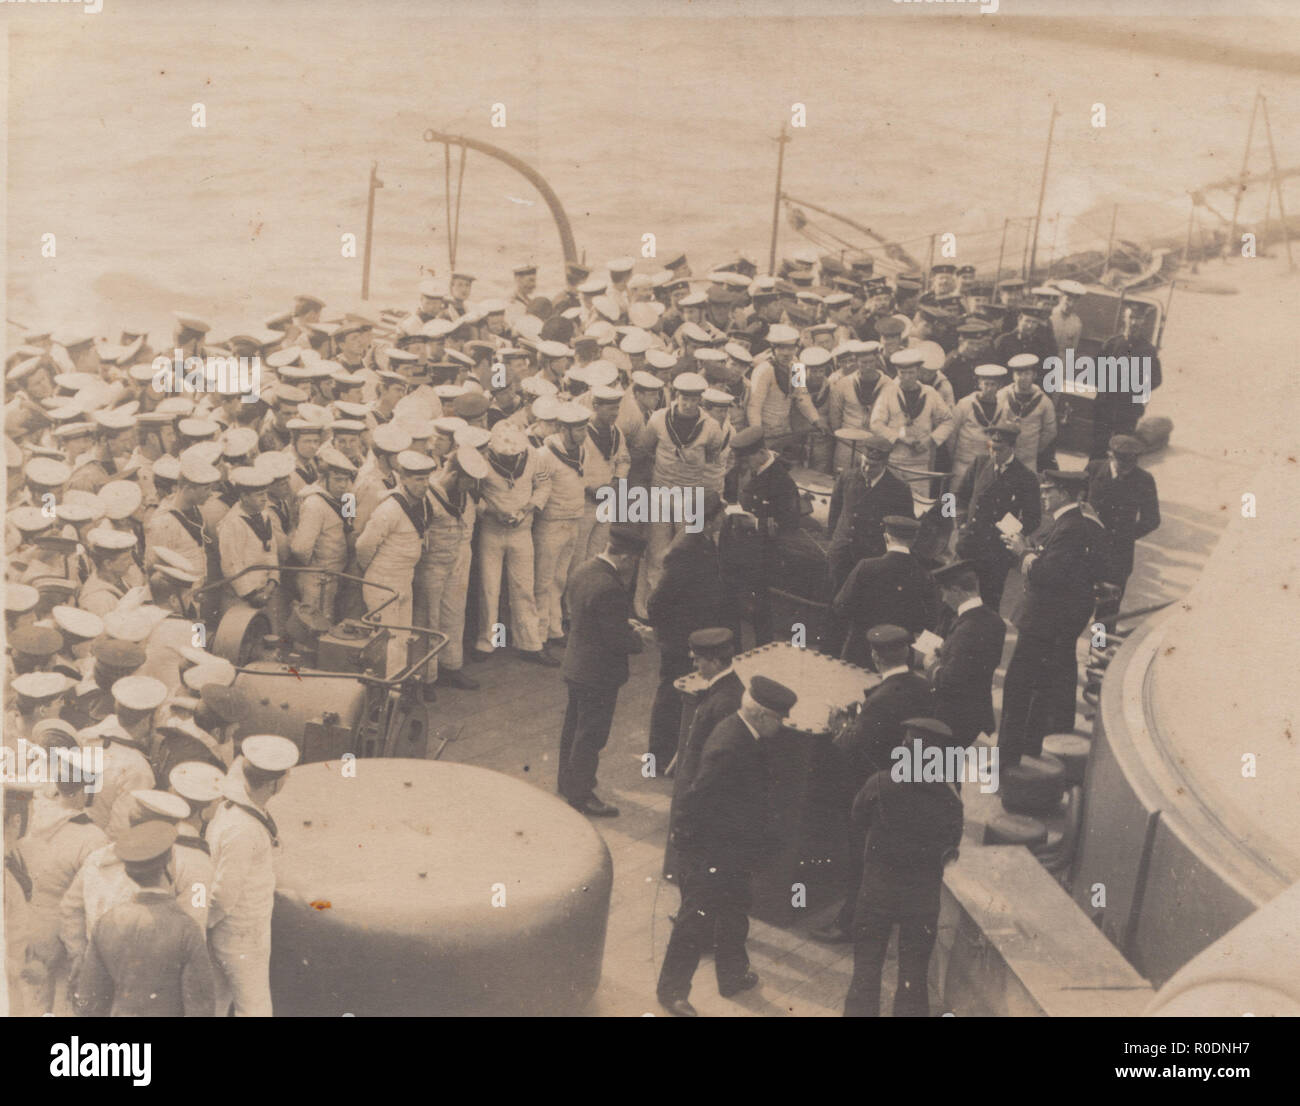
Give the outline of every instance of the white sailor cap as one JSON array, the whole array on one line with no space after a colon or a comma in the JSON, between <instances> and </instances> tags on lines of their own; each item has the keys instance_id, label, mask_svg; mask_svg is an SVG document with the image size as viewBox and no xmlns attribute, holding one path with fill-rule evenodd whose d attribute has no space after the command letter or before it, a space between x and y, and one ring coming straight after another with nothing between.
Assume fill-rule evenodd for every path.
<instances>
[{"instance_id":1,"label":"white sailor cap","mask_svg":"<svg viewBox=\"0 0 1300 1106\"><path fill-rule=\"evenodd\" d=\"M774 324L769 327L766 338L770 345L790 345L797 344L799 340L799 333L795 328L781 324Z\"/></svg>"},{"instance_id":2,"label":"white sailor cap","mask_svg":"<svg viewBox=\"0 0 1300 1106\"><path fill-rule=\"evenodd\" d=\"M412 442L411 436L402 428L391 423L387 423L376 428L371 435L372 447L382 452L395 454L409 449Z\"/></svg>"},{"instance_id":3,"label":"white sailor cap","mask_svg":"<svg viewBox=\"0 0 1300 1106\"><path fill-rule=\"evenodd\" d=\"M1008 372L1007 367L997 364L990 363L977 366L974 371L975 376L979 378L1001 378L1006 376Z\"/></svg>"},{"instance_id":4,"label":"white sailor cap","mask_svg":"<svg viewBox=\"0 0 1300 1106\"><path fill-rule=\"evenodd\" d=\"M581 426L590 421L592 411L581 403L569 402L560 405L556 415L557 420L562 424L568 426Z\"/></svg>"},{"instance_id":5,"label":"white sailor cap","mask_svg":"<svg viewBox=\"0 0 1300 1106\"><path fill-rule=\"evenodd\" d=\"M897 351L890 356L890 363L896 367L919 367L925 362L925 353L918 348L906 348Z\"/></svg>"},{"instance_id":6,"label":"white sailor cap","mask_svg":"<svg viewBox=\"0 0 1300 1106\"><path fill-rule=\"evenodd\" d=\"M543 356L550 358L567 358L575 356L573 349L564 343L553 340L546 340L539 343L538 352Z\"/></svg>"},{"instance_id":7,"label":"white sailor cap","mask_svg":"<svg viewBox=\"0 0 1300 1106\"><path fill-rule=\"evenodd\" d=\"M92 549L115 552L119 553L134 548L137 543L136 535L130 532L108 527L98 527L88 532L87 539ZM17 512L11 512L11 516Z\"/></svg>"},{"instance_id":8,"label":"white sailor cap","mask_svg":"<svg viewBox=\"0 0 1300 1106\"><path fill-rule=\"evenodd\" d=\"M650 348L645 354L646 362L654 368L663 371L673 368L677 364L678 358L673 353L655 348Z\"/></svg>"},{"instance_id":9,"label":"white sailor cap","mask_svg":"<svg viewBox=\"0 0 1300 1106\"><path fill-rule=\"evenodd\" d=\"M99 637L104 631L103 620L93 612L70 606L60 605L52 608L51 615L57 629L67 637L76 638L85 641Z\"/></svg>"},{"instance_id":10,"label":"white sailor cap","mask_svg":"<svg viewBox=\"0 0 1300 1106\"><path fill-rule=\"evenodd\" d=\"M300 754L296 745L285 737L274 735L250 735L242 740L241 753L248 764L264 772L277 773L284 773L298 763Z\"/></svg>"},{"instance_id":11,"label":"white sailor cap","mask_svg":"<svg viewBox=\"0 0 1300 1106\"><path fill-rule=\"evenodd\" d=\"M190 808L188 802L177 794L153 789L138 789L129 792L130 796L138 805L142 813L155 819L174 823L189 818Z\"/></svg>"},{"instance_id":12,"label":"white sailor cap","mask_svg":"<svg viewBox=\"0 0 1300 1106\"><path fill-rule=\"evenodd\" d=\"M221 478L221 472L216 466L197 455L189 455L179 458L179 477L188 483L198 485L209 485L218 482ZM155 464L155 473L158 465Z\"/></svg>"},{"instance_id":13,"label":"white sailor cap","mask_svg":"<svg viewBox=\"0 0 1300 1106\"><path fill-rule=\"evenodd\" d=\"M38 590L30 585L10 582L5 585L5 609L8 614L23 614L29 612L36 606L40 598Z\"/></svg>"},{"instance_id":14,"label":"white sailor cap","mask_svg":"<svg viewBox=\"0 0 1300 1106\"><path fill-rule=\"evenodd\" d=\"M1008 362L1008 368L1013 372L1029 369L1030 370L1036 369L1039 363L1039 358L1035 355L1031 353L1021 353L1011 357Z\"/></svg>"},{"instance_id":15,"label":"white sailor cap","mask_svg":"<svg viewBox=\"0 0 1300 1106\"><path fill-rule=\"evenodd\" d=\"M708 381L699 373L687 372L679 375L673 379L671 386L677 393L700 395L708 388Z\"/></svg>"},{"instance_id":16,"label":"white sailor cap","mask_svg":"<svg viewBox=\"0 0 1300 1106\"><path fill-rule=\"evenodd\" d=\"M102 486L97 494L104 508L104 514L108 519L120 521L130 518L143 504L143 493L139 485L130 480L114 480Z\"/></svg>"},{"instance_id":17,"label":"white sailor cap","mask_svg":"<svg viewBox=\"0 0 1300 1106\"><path fill-rule=\"evenodd\" d=\"M583 378L590 388L612 385L618 378L618 368L609 362L604 360L595 360L584 366L584 374Z\"/></svg>"},{"instance_id":18,"label":"white sailor cap","mask_svg":"<svg viewBox=\"0 0 1300 1106\"><path fill-rule=\"evenodd\" d=\"M651 373L643 370L637 370L632 374L631 382L634 389L659 391L664 387L663 382Z\"/></svg>"},{"instance_id":19,"label":"white sailor cap","mask_svg":"<svg viewBox=\"0 0 1300 1106\"><path fill-rule=\"evenodd\" d=\"M274 479L270 473L256 467L243 466L232 469L228 479L232 487L245 491L256 491L269 488Z\"/></svg>"},{"instance_id":20,"label":"white sailor cap","mask_svg":"<svg viewBox=\"0 0 1300 1106\"><path fill-rule=\"evenodd\" d=\"M556 395L558 390L553 382L539 375L524 378L521 384L521 389L524 393L535 397L550 396Z\"/></svg>"},{"instance_id":21,"label":"white sailor cap","mask_svg":"<svg viewBox=\"0 0 1300 1106\"><path fill-rule=\"evenodd\" d=\"M327 444L318 451L315 460L328 469L353 475L357 472L357 467L350 459L335 447Z\"/></svg>"},{"instance_id":22,"label":"white sailor cap","mask_svg":"<svg viewBox=\"0 0 1300 1106\"><path fill-rule=\"evenodd\" d=\"M579 285L577 291L582 294L595 296L599 295L606 290L608 282L597 277L593 277Z\"/></svg>"},{"instance_id":23,"label":"white sailor cap","mask_svg":"<svg viewBox=\"0 0 1300 1106\"><path fill-rule=\"evenodd\" d=\"M822 367L831 361L832 355L830 351L820 346L809 346L799 352L798 361L808 367Z\"/></svg>"},{"instance_id":24,"label":"white sailor cap","mask_svg":"<svg viewBox=\"0 0 1300 1106\"><path fill-rule=\"evenodd\" d=\"M222 783L226 774L214 765L204 761L184 761L173 767L168 776L168 783L173 792L190 803L205 804L220 798L222 794Z\"/></svg>"},{"instance_id":25,"label":"white sailor cap","mask_svg":"<svg viewBox=\"0 0 1300 1106\"><path fill-rule=\"evenodd\" d=\"M466 425L455 432L453 440L455 445L458 449L463 447L477 450L481 450L487 446L490 440L490 432L483 427Z\"/></svg>"},{"instance_id":26,"label":"white sailor cap","mask_svg":"<svg viewBox=\"0 0 1300 1106\"><path fill-rule=\"evenodd\" d=\"M1062 293L1072 296L1084 296L1087 292L1087 287L1079 281L1068 279L1055 281L1055 286Z\"/></svg>"},{"instance_id":27,"label":"white sailor cap","mask_svg":"<svg viewBox=\"0 0 1300 1106\"><path fill-rule=\"evenodd\" d=\"M436 318L423 323L418 332L421 336L432 339L441 339L446 337L458 328L459 322L441 318Z\"/></svg>"},{"instance_id":28,"label":"white sailor cap","mask_svg":"<svg viewBox=\"0 0 1300 1106\"><path fill-rule=\"evenodd\" d=\"M24 468L24 478L28 483L51 488L60 487L71 478L72 472L71 468L63 462L52 458L40 456L29 459Z\"/></svg>"},{"instance_id":29,"label":"white sailor cap","mask_svg":"<svg viewBox=\"0 0 1300 1106\"><path fill-rule=\"evenodd\" d=\"M422 296L427 298L446 299L446 295L435 281L431 280L422 280L417 287L418 293Z\"/></svg>"},{"instance_id":30,"label":"white sailor cap","mask_svg":"<svg viewBox=\"0 0 1300 1106\"><path fill-rule=\"evenodd\" d=\"M176 482L181 478L181 464L179 457L169 454L164 454L153 463L152 473L155 483L160 480ZM217 478L221 475L217 472Z\"/></svg>"},{"instance_id":31,"label":"white sailor cap","mask_svg":"<svg viewBox=\"0 0 1300 1106\"><path fill-rule=\"evenodd\" d=\"M707 388L702 396L702 401L705 405L718 407L723 406L731 406L735 401L734 397L729 393L720 389L712 388Z\"/></svg>"},{"instance_id":32,"label":"white sailor cap","mask_svg":"<svg viewBox=\"0 0 1300 1106\"><path fill-rule=\"evenodd\" d=\"M531 404L530 411L535 420L542 421L557 421L562 404L556 396L544 395L539 397Z\"/></svg>"},{"instance_id":33,"label":"white sailor cap","mask_svg":"<svg viewBox=\"0 0 1300 1106\"><path fill-rule=\"evenodd\" d=\"M587 329L584 336L594 338L601 345L612 345L617 337L617 331L613 324L608 321L601 319L592 323Z\"/></svg>"},{"instance_id":34,"label":"white sailor cap","mask_svg":"<svg viewBox=\"0 0 1300 1106\"><path fill-rule=\"evenodd\" d=\"M177 431L183 438L206 439L215 437L221 430L220 425L214 421L200 418L191 417L180 419L177 424Z\"/></svg>"},{"instance_id":35,"label":"white sailor cap","mask_svg":"<svg viewBox=\"0 0 1300 1106\"><path fill-rule=\"evenodd\" d=\"M455 416L443 416L433 420L434 427L437 432L448 437L453 437L459 430L469 426L465 419Z\"/></svg>"},{"instance_id":36,"label":"white sailor cap","mask_svg":"<svg viewBox=\"0 0 1300 1106\"><path fill-rule=\"evenodd\" d=\"M619 342L619 348L626 354L641 354L654 345L654 338L650 335L649 331L643 330L638 325L628 329L628 333L623 335L623 341Z\"/></svg>"},{"instance_id":37,"label":"white sailor cap","mask_svg":"<svg viewBox=\"0 0 1300 1106\"><path fill-rule=\"evenodd\" d=\"M413 474L421 474L429 472L437 466L434 459L426 455L408 449L398 453L394 464L405 473Z\"/></svg>"},{"instance_id":38,"label":"white sailor cap","mask_svg":"<svg viewBox=\"0 0 1300 1106\"><path fill-rule=\"evenodd\" d=\"M113 407L105 411L97 411L91 412L91 418L104 430L108 430L110 434L117 434L124 430L130 430L135 424L135 412L129 409L130 403L122 407Z\"/></svg>"},{"instance_id":39,"label":"white sailor cap","mask_svg":"<svg viewBox=\"0 0 1300 1106\"><path fill-rule=\"evenodd\" d=\"M10 687L19 696L39 702L51 700L63 694L73 685L73 681L64 674L56 672L32 672L12 677Z\"/></svg>"},{"instance_id":40,"label":"white sailor cap","mask_svg":"<svg viewBox=\"0 0 1300 1106\"><path fill-rule=\"evenodd\" d=\"M468 477L475 480L482 480L490 474L490 468L486 460L477 448L465 445L458 448L454 455L455 462L458 468Z\"/></svg>"},{"instance_id":41,"label":"white sailor cap","mask_svg":"<svg viewBox=\"0 0 1300 1106\"><path fill-rule=\"evenodd\" d=\"M591 389L592 400L595 405L610 404L619 404L625 394L623 389L616 386L602 385Z\"/></svg>"},{"instance_id":42,"label":"white sailor cap","mask_svg":"<svg viewBox=\"0 0 1300 1106\"><path fill-rule=\"evenodd\" d=\"M697 361L718 364L724 363L727 359L727 354L722 350L711 347L706 347L695 350L693 355Z\"/></svg>"},{"instance_id":43,"label":"white sailor cap","mask_svg":"<svg viewBox=\"0 0 1300 1106\"><path fill-rule=\"evenodd\" d=\"M162 681L148 676L132 675L120 679L112 684L111 693L115 702L119 707L140 712L156 710L163 702L167 695L167 687Z\"/></svg>"}]
</instances>

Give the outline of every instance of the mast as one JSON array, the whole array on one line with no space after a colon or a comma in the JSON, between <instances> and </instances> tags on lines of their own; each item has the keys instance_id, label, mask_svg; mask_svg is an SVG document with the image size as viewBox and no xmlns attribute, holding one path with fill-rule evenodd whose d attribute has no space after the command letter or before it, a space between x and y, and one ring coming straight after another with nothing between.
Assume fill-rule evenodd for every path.
<instances>
[{"instance_id":1,"label":"mast","mask_svg":"<svg viewBox=\"0 0 1300 1106\"><path fill-rule=\"evenodd\" d=\"M1057 106L1053 100L1052 109L1041 179L1028 266L1028 279L1032 280L1035 267L1040 222L1045 195L1054 125L1058 114Z\"/></svg>"},{"instance_id":2,"label":"mast","mask_svg":"<svg viewBox=\"0 0 1300 1106\"><path fill-rule=\"evenodd\" d=\"M361 294L361 299L366 302L369 298L369 285L373 223L376 188L383 188L383 182L377 178L377 162L372 162L369 181L363 262L363 268Z\"/></svg>"},{"instance_id":3,"label":"mast","mask_svg":"<svg viewBox=\"0 0 1300 1106\"><path fill-rule=\"evenodd\" d=\"M773 275L775 271L776 251L779 225L784 154L785 146L789 140L784 122L780 134L775 140L778 144L778 159L769 258L769 275Z\"/></svg>"}]
</instances>

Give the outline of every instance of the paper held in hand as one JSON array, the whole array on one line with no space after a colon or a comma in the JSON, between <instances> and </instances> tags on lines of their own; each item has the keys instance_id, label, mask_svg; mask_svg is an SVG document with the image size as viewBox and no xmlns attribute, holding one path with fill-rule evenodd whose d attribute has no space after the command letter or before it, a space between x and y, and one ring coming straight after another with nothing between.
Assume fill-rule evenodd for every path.
<instances>
[{"instance_id":1,"label":"paper held in hand","mask_svg":"<svg viewBox=\"0 0 1300 1106\"><path fill-rule=\"evenodd\" d=\"M914 648L925 657L934 656L944 640L931 631L924 629L914 642Z\"/></svg>"},{"instance_id":2,"label":"paper held in hand","mask_svg":"<svg viewBox=\"0 0 1300 1106\"><path fill-rule=\"evenodd\" d=\"M1023 529L1023 525L1018 518L1008 512L996 524L997 529L1004 535L1010 536L1022 533Z\"/></svg>"}]
</instances>

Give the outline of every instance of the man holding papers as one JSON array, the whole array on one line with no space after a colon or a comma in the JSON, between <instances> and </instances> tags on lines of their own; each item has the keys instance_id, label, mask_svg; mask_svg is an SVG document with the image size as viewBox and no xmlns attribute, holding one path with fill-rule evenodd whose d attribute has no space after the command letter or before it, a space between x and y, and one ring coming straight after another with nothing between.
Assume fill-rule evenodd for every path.
<instances>
[{"instance_id":1,"label":"man holding papers","mask_svg":"<svg viewBox=\"0 0 1300 1106\"><path fill-rule=\"evenodd\" d=\"M1007 574L1015 560L1002 540L1003 534L1033 533L1041 523L1042 511L1037 478L1014 454L1020 429L1015 424L995 424L987 428L988 454L977 459L967 471L956 490L959 529L957 547L958 556L973 562L979 580L981 600L995 613L999 610Z\"/></svg>"}]
</instances>

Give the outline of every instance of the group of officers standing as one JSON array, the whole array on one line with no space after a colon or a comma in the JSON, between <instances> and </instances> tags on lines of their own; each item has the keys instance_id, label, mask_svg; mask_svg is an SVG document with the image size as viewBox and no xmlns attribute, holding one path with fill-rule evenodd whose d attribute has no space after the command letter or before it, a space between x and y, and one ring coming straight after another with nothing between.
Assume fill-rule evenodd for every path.
<instances>
[{"instance_id":1,"label":"group of officers standing","mask_svg":"<svg viewBox=\"0 0 1300 1106\"><path fill-rule=\"evenodd\" d=\"M142 909L172 936L182 967L170 1010L267 1013L273 822L264 808L291 762L285 738L241 738L235 673L184 640L195 619L210 627L237 604L260 608L278 633L296 608L333 622L370 611L390 627L428 626L448 639L436 658L402 629L391 634L387 674L411 671L424 687L478 688L463 666L512 648L521 658L561 670L570 694L561 740L559 793L593 817L619 813L596 795L596 771L629 655L657 642L661 675L646 744L679 787L701 811L746 810L723 795L742 778L757 788L752 748L792 706L790 689L759 683L721 717L717 757L703 734L679 750L677 679L707 660L708 640L738 650L745 621L760 644L776 635L767 591L791 546L807 540L791 462L834 473L826 570L835 651L875 665L889 685L888 637L940 628L932 563L911 553L924 491L950 468L961 513L953 583L958 627L978 602L996 613L1003 580L1018 560L1027 578L1026 624L1008 674L1001 743L1015 756L1073 717L1074 644L1100 578L1121 586L1132 568L1132 542L1159 524L1153 481L1135 464L1141 442L1121 433L1082 475L1046 468L1041 505L1035 472L1053 444L1054 405L1035 382L1052 335L1069 338L1075 290L1062 286L1054 310L1004 284L997 305L974 301L954 266L935 266L931 286L874 276L871 262L793 257L771 278L741 257L695 281L683 255L652 276L619 258L603 276L570 264L563 292L538 298L535 265L515 269L513 298L471 303L472 275L421 283L414 311L322 319L325 303L305 294L288 310L215 342L207 321L178 312L173 347L207 366L179 392L159 379L145 332L125 329L112 344L87 333L31 333L6 361L8 746L23 737L90 771L89 746L104 748L102 787L87 807L61 785L29 794L19 849L6 837L7 869L38 917L19 972L48 1007L51 978L71 979L82 1004L136 1010L141 966ZM990 626L975 664L947 638L935 686L960 687L940 721L963 744L992 729ZM94 916L52 941L51 919L90 858L106 849L122 870L111 909L139 890L97 943ZM217 868L205 943L164 913L189 897L176 874L181 838L196 837ZM609 518L601 493L616 487L701 490L697 527L680 515L637 524ZM256 394L220 391L211 359L258 357L263 375ZM203 830L214 810L238 822L226 877L212 831L168 836L158 823ZM690 928L671 950L660 997L685 1002ZM725 989L752 985L733 911ZM220 998L210 1005L198 952L211 948ZM855 807L864 826L889 792L862 797ZM1030 542L1045 513L1055 524L1040 548ZM998 529L1009 514L1025 536ZM911 855L896 842L872 853ZM912 709L897 724L935 715Z\"/></svg>"}]
</instances>

